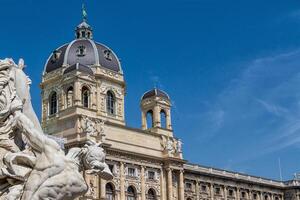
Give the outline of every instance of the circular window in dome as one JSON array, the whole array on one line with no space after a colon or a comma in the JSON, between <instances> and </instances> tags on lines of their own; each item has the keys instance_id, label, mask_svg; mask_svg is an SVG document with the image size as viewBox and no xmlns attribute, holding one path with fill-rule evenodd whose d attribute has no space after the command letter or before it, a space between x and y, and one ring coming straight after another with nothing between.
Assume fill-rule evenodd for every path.
<instances>
[{"instance_id":1,"label":"circular window in dome","mask_svg":"<svg viewBox=\"0 0 300 200\"><path fill-rule=\"evenodd\" d=\"M78 57L82 57L86 55L86 47L82 45L78 47L76 51L76 53Z\"/></svg>"}]
</instances>

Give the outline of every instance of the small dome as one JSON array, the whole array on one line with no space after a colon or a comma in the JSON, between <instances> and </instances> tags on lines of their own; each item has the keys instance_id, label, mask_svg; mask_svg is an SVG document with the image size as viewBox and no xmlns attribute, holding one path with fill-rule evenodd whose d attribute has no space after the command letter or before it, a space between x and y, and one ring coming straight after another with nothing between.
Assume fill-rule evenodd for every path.
<instances>
[{"instance_id":1,"label":"small dome","mask_svg":"<svg viewBox=\"0 0 300 200\"><path fill-rule=\"evenodd\" d=\"M117 72L122 73L121 65L119 60L115 53L111 49L104 45L96 42L92 38L92 28L84 21L78 25L75 31L76 33L76 39L71 42L60 47L53 51L49 57L45 65L44 73L48 73L57 69L61 68L62 66L67 67L71 66L77 63L90 67L93 66L100 66L107 69Z\"/></svg>"},{"instance_id":2,"label":"small dome","mask_svg":"<svg viewBox=\"0 0 300 200\"><path fill-rule=\"evenodd\" d=\"M170 100L169 95L165 92L161 90L155 88L155 89L150 90L143 94L145 95L142 96L142 100L147 99L145 98L160 97L165 98L169 100Z\"/></svg>"}]
</instances>

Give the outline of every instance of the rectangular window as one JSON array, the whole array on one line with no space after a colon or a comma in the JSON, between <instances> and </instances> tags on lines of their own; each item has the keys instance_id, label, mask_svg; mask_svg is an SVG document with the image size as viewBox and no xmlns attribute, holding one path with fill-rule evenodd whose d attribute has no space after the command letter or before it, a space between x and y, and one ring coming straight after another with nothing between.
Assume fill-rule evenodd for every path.
<instances>
[{"instance_id":1,"label":"rectangular window","mask_svg":"<svg viewBox=\"0 0 300 200\"><path fill-rule=\"evenodd\" d=\"M202 185L201 187L201 191L204 192L206 192L207 188L206 185Z\"/></svg>"},{"instance_id":2,"label":"rectangular window","mask_svg":"<svg viewBox=\"0 0 300 200\"><path fill-rule=\"evenodd\" d=\"M155 178L155 172L153 171L148 171L148 179L150 180L154 180Z\"/></svg>"},{"instance_id":3,"label":"rectangular window","mask_svg":"<svg viewBox=\"0 0 300 200\"><path fill-rule=\"evenodd\" d=\"M255 192L253 195L253 199L256 200L257 198L257 194Z\"/></svg>"},{"instance_id":4,"label":"rectangular window","mask_svg":"<svg viewBox=\"0 0 300 200\"><path fill-rule=\"evenodd\" d=\"M128 175L134 177L135 175L135 168L128 168Z\"/></svg>"},{"instance_id":5,"label":"rectangular window","mask_svg":"<svg viewBox=\"0 0 300 200\"><path fill-rule=\"evenodd\" d=\"M215 193L216 195L220 195L221 194L221 190L220 187L216 187L215 189Z\"/></svg>"},{"instance_id":6,"label":"rectangular window","mask_svg":"<svg viewBox=\"0 0 300 200\"><path fill-rule=\"evenodd\" d=\"M228 194L230 197L233 197L234 193L232 189L229 189Z\"/></svg>"},{"instance_id":7,"label":"rectangular window","mask_svg":"<svg viewBox=\"0 0 300 200\"><path fill-rule=\"evenodd\" d=\"M186 185L185 186L186 190L192 190L192 184L188 182L184 184Z\"/></svg>"},{"instance_id":8,"label":"rectangular window","mask_svg":"<svg viewBox=\"0 0 300 200\"><path fill-rule=\"evenodd\" d=\"M244 198L246 197L246 192L242 191L244 192L241 192L241 197Z\"/></svg>"}]
</instances>

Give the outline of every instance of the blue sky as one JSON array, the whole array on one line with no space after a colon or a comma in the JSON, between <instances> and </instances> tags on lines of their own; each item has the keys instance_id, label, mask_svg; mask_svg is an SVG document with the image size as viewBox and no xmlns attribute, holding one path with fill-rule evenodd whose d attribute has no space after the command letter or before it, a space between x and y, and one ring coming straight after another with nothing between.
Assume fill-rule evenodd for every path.
<instances>
[{"instance_id":1,"label":"blue sky","mask_svg":"<svg viewBox=\"0 0 300 200\"><path fill-rule=\"evenodd\" d=\"M158 87L168 92L173 102L173 125L176 136L184 139L184 157L191 162L270 178L279 179L278 158L281 159L283 179L291 179L294 172L300 172L300 18L300 2L296 0L253 0L249 1L231 0L163 0L143 1L139 0L123 1L119 0L103 1L86 1L89 23L94 27L94 39L112 48L121 59L127 83L126 110L126 121L129 126L140 127L140 116L139 103L141 95L157 83ZM40 92L39 85L44 64L50 53L57 47L72 40L74 36L74 29L81 19L81 0L42 0L0 0L1 13L0 58L11 57L15 59L24 58L28 66L26 70L33 81L32 89L34 108L40 114Z\"/></svg>"}]
</instances>

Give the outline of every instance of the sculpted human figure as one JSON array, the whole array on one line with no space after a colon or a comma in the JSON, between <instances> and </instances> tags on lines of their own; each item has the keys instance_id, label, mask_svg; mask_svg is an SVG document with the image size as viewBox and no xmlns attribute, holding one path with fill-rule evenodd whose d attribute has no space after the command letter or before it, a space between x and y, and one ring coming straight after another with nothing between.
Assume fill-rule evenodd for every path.
<instances>
[{"instance_id":1,"label":"sculpted human figure","mask_svg":"<svg viewBox=\"0 0 300 200\"><path fill-rule=\"evenodd\" d=\"M91 141L81 148L74 148L69 150L67 157L56 141L48 137L43 133L31 104L29 89L30 81L23 71L24 62L21 61L18 67L10 58L5 60L0 60L0 125L0 164L0 200L4 199L13 200L39 200L44 199L62 200L73 199L80 195L86 194L87 189L87 185L79 171L88 169L87 173L98 174L105 179L111 179L112 175L108 167L105 162L105 154L102 148L97 144Z\"/></svg>"}]
</instances>

